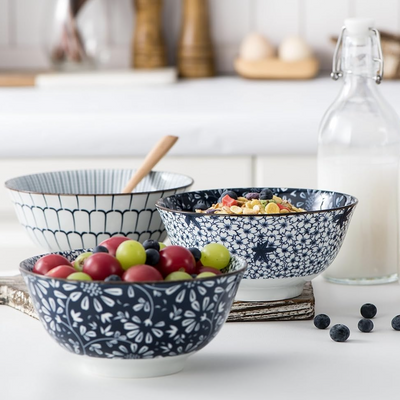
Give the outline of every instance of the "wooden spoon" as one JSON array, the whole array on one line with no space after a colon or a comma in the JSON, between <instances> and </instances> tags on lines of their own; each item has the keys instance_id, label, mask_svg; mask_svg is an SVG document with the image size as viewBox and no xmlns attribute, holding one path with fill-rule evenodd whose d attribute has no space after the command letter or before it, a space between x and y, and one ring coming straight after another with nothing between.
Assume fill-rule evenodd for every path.
<instances>
[{"instance_id":1,"label":"wooden spoon","mask_svg":"<svg viewBox=\"0 0 400 400\"><path fill-rule=\"evenodd\" d=\"M172 136L168 135L161 138L159 141L148 154L139 168L138 168L122 191L122 193L131 193L138 184L166 154L176 142L178 140L178 136Z\"/></svg>"}]
</instances>

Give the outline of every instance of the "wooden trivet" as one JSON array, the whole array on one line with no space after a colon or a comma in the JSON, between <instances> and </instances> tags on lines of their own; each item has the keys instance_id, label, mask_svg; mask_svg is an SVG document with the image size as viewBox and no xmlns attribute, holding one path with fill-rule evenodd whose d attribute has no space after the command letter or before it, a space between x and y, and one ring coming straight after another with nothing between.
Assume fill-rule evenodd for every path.
<instances>
[{"instance_id":1,"label":"wooden trivet","mask_svg":"<svg viewBox=\"0 0 400 400\"><path fill-rule=\"evenodd\" d=\"M260 302L248 302L238 301L234 302L227 320L227 322L239 322L262 321L304 320L313 319L315 312L315 300L313 292L313 288L311 282L307 282L304 286L302 294L299 296L294 298L276 301Z\"/></svg>"},{"instance_id":2,"label":"wooden trivet","mask_svg":"<svg viewBox=\"0 0 400 400\"><path fill-rule=\"evenodd\" d=\"M0 305L7 305L20 311L34 318L38 319L35 311L25 283L21 275L5 277L0 277Z\"/></svg>"},{"instance_id":3,"label":"wooden trivet","mask_svg":"<svg viewBox=\"0 0 400 400\"><path fill-rule=\"evenodd\" d=\"M314 318L315 308L315 301L311 281L305 284L302 295L291 299L265 302L246 302L238 301L234 302L227 320L227 322L273 321L296 320L306 320ZM6 277L0 277L0 305L7 305L20 311L34 318L38 319L24 281L21 275Z\"/></svg>"}]
</instances>

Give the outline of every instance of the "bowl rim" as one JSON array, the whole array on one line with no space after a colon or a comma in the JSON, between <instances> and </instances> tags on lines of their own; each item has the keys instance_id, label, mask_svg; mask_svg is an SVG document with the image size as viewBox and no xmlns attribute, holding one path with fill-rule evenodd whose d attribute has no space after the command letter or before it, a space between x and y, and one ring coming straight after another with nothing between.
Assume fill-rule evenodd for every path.
<instances>
[{"instance_id":1,"label":"bowl rim","mask_svg":"<svg viewBox=\"0 0 400 400\"><path fill-rule=\"evenodd\" d=\"M72 169L51 171L22 175L12 178L11 178L4 182L4 187L8 190L20 193L34 194L50 196L115 196L130 196L141 195L149 193L161 193L167 191L184 189L193 185L195 179L185 174L161 170L152 170L149 172L160 173L166 173L187 178L188 182L189 183L169 188L127 193L88 193L82 194L78 193L42 192L31 190L24 190L10 187L11 182L24 178L42 175L47 175L55 173L81 172L88 171L133 171L136 169L128 168L89 168L87 169Z\"/></svg>"},{"instance_id":2,"label":"bowl rim","mask_svg":"<svg viewBox=\"0 0 400 400\"><path fill-rule=\"evenodd\" d=\"M70 253L78 251L88 251L88 249L75 249L70 251L55 252L51 252L26 258L19 263L19 270L22 276L24 274L31 276L42 278L49 280L56 280L65 283L71 283L102 284L109 286L124 285L152 285L156 284L165 285L170 285L171 283L192 282L196 280L202 281L209 280L214 280L222 277L221 275L217 275L209 277L205 277L170 281L151 281L131 282L127 281L115 281L93 280L89 281L66 279L68 278L59 278L38 274L28 270L22 266L22 264L34 258L38 258L51 254L65 255L66 253ZM239 260L242 265L240 268L234 271L230 271L222 274L222 276L231 276L236 275L242 272L244 273L248 267L248 263L246 259L235 255L231 255L231 259L234 258Z\"/></svg>"},{"instance_id":3,"label":"bowl rim","mask_svg":"<svg viewBox=\"0 0 400 400\"><path fill-rule=\"evenodd\" d=\"M163 210L163 211L186 215L202 217L212 217L216 218L221 217L244 218L278 217L285 217L289 218L299 215L315 214L353 208L356 207L359 201L356 197L347 193L339 192L332 190L306 188L278 187L247 187L250 189L262 189L267 188L272 190L275 189L284 189L289 192L294 190L303 191L309 191L322 192L328 194L335 194L347 196L352 199L352 203L347 205L320 210L312 210L292 213L262 214L212 214L198 213L194 211L176 210L167 207L161 204L165 198L160 198L160 199L156 201L155 206L158 210ZM204 193L213 190L232 190L232 191L245 189L247 188L228 188L220 189L197 190L171 195L166 197L171 197L179 195L189 195L193 193Z\"/></svg>"}]
</instances>

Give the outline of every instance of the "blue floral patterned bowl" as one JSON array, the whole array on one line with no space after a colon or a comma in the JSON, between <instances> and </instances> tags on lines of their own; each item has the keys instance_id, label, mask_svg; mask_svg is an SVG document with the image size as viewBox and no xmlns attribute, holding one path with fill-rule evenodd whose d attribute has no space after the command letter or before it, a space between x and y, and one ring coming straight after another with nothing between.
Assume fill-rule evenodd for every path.
<instances>
[{"instance_id":1,"label":"blue floral patterned bowl","mask_svg":"<svg viewBox=\"0 0 400 400\"><path fill-rule=\"evenodd\" d=\"M295 297L301 294L305 282L314 278L329 266L337 255L345 237L353 213L358 200L350 195L333 192L308 189L288 188L271 188L274 194L289 201L296 207L306 209L306 212L285 214L253 215L201 214L192 211L199 200L208 207L218 202L218 198L226 189L205 190L173 195L159 200L156 206L166 227L171 244L201 248L209 242L219 242L224 244L232 254L245 258L249 264L238 291L237 299L247 301L261 301L278 300ZM239 195L250 192L260 192L262 188L236 188L227 190L233 190Z\"/></svg>"},{"instance_id":2,"label":"blue floral patterned bowl","mask_svg":"<svg viewBox=\"0 0 400 400\"><path fill-rule=\"evenodd\" d=\"M125 236L141 242L147 239L162 241L166 238L165 228L155 207L155 203L159 198L188 190L193 183L193 179L184 175L160 171L153 171L142 180L132 193L126 194L120 193L135 171L130 169L114 169L110 170L82 170L60 171L22 176L8 180L5 184L11 197L19 221L34 242L46 251L59 251L93 247L112 236Z\"/></svg>"},{"instance_id":3,"label":"blue floral patterned bowl","mask_svg":"<svg viewBox=\"0 0 400 400\"><path fill-rule=\"evenodd\" d=\"M238 288L246 267L246 260L233 257L224 274L213 277L171 282L166 281L143 283L94 281L90 282L51 278L31 272L35 263L41 256L35 256L21 262L20 269L25 281L37 315L49 335L68 351L81 356L82 364L86 370L99 375L118 377L147 377L171 374L181 371L187 358L207 345L217 335L227 318ZM76 250L69 252L58 252L70 260L74 259L84 250Z\"/></svg>"}]
</instances>

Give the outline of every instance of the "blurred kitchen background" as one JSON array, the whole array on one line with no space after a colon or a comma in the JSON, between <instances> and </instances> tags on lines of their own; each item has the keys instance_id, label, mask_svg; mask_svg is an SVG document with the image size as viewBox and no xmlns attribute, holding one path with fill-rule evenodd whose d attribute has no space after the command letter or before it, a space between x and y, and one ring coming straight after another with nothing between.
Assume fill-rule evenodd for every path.
<instances>
[{"instance_id":1,"label":"blurred kitchen background","mask_svg":"<svg viewBox=\"0 0 400 400\"><path fill-rule=\"evenodd\" d=\"M288 35L301 35L310 45L320 61L322 70L330 70L334 45L328 39L333 35L337 35L345 18L351 16L370 16L375 18L377 27L392 33L400 33L400 0L394 0L268 0L210 0L209 5L212 40L215 48L216 68L218 74L234 74L233 61L243 38L251 31L256 31L266 36L272 44L277 46ZM50 65L44 49L49 37L45 35L50 21L45 15L57 0L0 0L0 70L19 69L45 69ZM102 68L122 68L130 66L132 34L134 27L133 0L90 0L102 4L97 7L99 24L103 24L107 54L103 60ZM178 0L164 0L162 16L163 31L168 51L168 63L172 65L176 64L176 50L181 24L181 12L182 2Z\"/></svg>"},{"instance_id":2,"label":"blurred kitchen background","mask_svg":"<svg viewBox=\"0 0 400 400\"><path fill-rule=\"evenodd\" d=\"M193 189L259 186L313 188L317 186L316 160L318 129L321 118L340 90L341 84L330 79L334 41L347 17L372 17L384 35L385 79L379 89L400 115L400 80L396 79L399 75L400 0L106 0L0 0L0 181L31 173L70 169L113 168L136 168L159 139L165 135L179 136L178 143L154 169L188 174L195 180ZM126 74L101 76L91 82L62 80L66 74L48 74L52 65L49 54L55 54L62 60L62 53L49 53L50 44L56 39L65 46L62 39L67 32L54 25L57 20L55 10L70 2L80 9L77 19L82 37L88 34L87 49L96 56L96 68L106 73L118 69ZM236 62L244 40L251 32L258 32L275 50L290 36L300 37L304 41L287 52L294 62L275 59L252 61L253 56L265 57L269 50L265 42L257 36L242 54L247 56L240 74ZM0 242L17 245L20 232L8 194L2 186L0 190L0 220L14 229L16 237L5 230ZM158 56L166 58L158 80L151 74L136 74L134 51L143 55L144 64L157 65ZM175 73L182 59L190 74L203 76L199 79L182 79ZM137 48L133 46L139 15L135 5L141 8L142 35ZM255 76L266 71L269 79L245 79L243 75ZM182 27L186 21L186 42L180 47ZM73 39L79 39L73 23L69 26ZM159 26L165 46L160 46L160 37L155 26ZM184 14L184 4L190 8L190 13ZM201 7L208 4L208 13ZM156 16L160 4L163 10ZM72 54L80 54L69 48Z\"/></svg>"}]
</instances>

